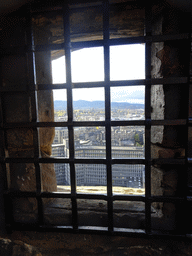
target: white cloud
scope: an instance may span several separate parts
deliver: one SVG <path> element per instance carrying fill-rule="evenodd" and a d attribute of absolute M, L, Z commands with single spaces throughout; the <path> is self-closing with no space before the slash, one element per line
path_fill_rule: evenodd
<path fill-rule="evenodd" d="M 110 80 L 120 80 L 145 79 L 145 46 L 142 44 L 138 45 L 110 46 L 110 54 L 111 58 L 110 65 Z M 97 47 L 93 48 L 82 49 L 71 53 L 72 67 L 72 82 L 83 82 L 104 81 L 104 66 L 103 47 Z M 129 87 L 116 87 L 111 88 L 111 100 L 114 101 L 137 102 L 139 101 L 143 103 L 144 99 L 144 86 L 133 86 Z M 93 89 L 80 89 L 74 90 L 73 96 L 75 101 L 76 100 L 82 99 L 91 101 L 98 100 L 104 100 L 104 88 L 95 88 Z M 53 61 L 52 62 L 52 69 L 53 83 L 66 83 L 65 62 L 65 56 L 58 59 Z M 54 90 L 54 100 L 66 100 L 66 90 Z"/>

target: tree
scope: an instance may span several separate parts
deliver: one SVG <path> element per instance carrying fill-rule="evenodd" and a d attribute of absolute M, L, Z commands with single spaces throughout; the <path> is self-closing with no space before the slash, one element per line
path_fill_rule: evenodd
<path fill-rule="evenodd" d="M 141 146 L 142 144 L 140 140 L 139 135 L 137 132 L 134 137 L 136 147 L 137 146 Z"/>

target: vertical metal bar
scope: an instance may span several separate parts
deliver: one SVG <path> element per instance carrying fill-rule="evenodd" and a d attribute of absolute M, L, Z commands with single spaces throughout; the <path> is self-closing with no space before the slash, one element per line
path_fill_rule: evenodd
<path fill-rule="evenodd" d="M 183 218 L 184 221 L 184 229 L 185 235 L 190 232 L 191 234 L 192 230 L 189 230 L 188 226 L 188 221 L 190 221 L 191 215 L 188 213 L 191 213 L 190 208 L 190 207 L 187 202 L 187 197 L 189 192 L 188 189 L 188 173 L 190 172 L 190 168 L 188 163 L 189 151 L 189 140 L 190 142 L 189 133 L 189 121 L 191 104 L 190 103 L 190 72 L 192 63 L 191 62 L 191 53 L 192 55 L 191 47 L 192 43 L 191 42 L 191 32 L 192 20 L 191 13 L 187 14 L 189 15 L 188 20 L 189 20 L 188 25 L 189 34 L 188 43 L 188 92 L 187 99 L 186 99 L 188 102 L 186 112 L 187 112 L 187 116 L 186 131 L 186 136 L 185 141 L 186 139 L 185 150 L 185 161 L 186 171 L 184 174 L 184 182 L 183 187 L 184 185 L 184 190 L 185 203 L 184 208 L 182 212 L 185 213 L 185 214 L 181 216 L 184 217 L 187 212 L 188 214 L 187 218 Z"/>
<path fill-rule="evenodd" d="M 145 86 L 145 118 L 147 122 L 146 126 L 145 127 L 145 157 L 146 161 L 145 170 L 145 195 L 146 199 L 145 204 L 145 216 L 146 232 L 147 234 L 151 232 L 151 204 L 149 200 L 149 198 L 151 195 L 151 167 L 150 163 L 151 155 L 151 86 L 150 84 Z M 149 40 L 147 43 L 146 41 L 145 54 L 145 78 L 150 80 L 151 76 L 151 43 Z M 152 10 L 150 4 L 146 3 L 145 12 L 145 18 L 146 36 L 151 36 L 152 34 L 152 25 L 151 21 L 152 17 Z"/>
<path fill-rule="evenodd" d="M 0 168 L 1 168 L 0 190 L 0 206 L 1 204 L 0 213 L 0 228 L 4 233 L 9 226 L 10 229 L 14 221 L 13 215 L 12 200 L 9 195 L 3 196 L 4 192 L 9 189 L 8 188 L 7 171 L 5 160 L 6 156 L 6 143 L 5 145 L 6 137 L 5 139 L 6 134 L 4 130 L 4 126 L 3 107 L 2 101 L 3 99 L 3 93 L 0 93 L 0 142 L 1 146 L 0 151 L 0 156 L 3 160 L 3 161 Z"/>
<path fill-rule="evenodd" d="M 108 231 L 113 231 L 113 211 L 112 190 L 112 176 L 111 155 L 111 108 L 110 91 L 110 87 L 109 83 L 110 79 L 110 59 L 109 38 L 109 2 L 108 0 L 104 0 L 103 3 L 103 26 L 104 48 L 104 65 L 105 87 L 105 113 L 106 127 L 105 125 L 106 133 L 106 148 L 107 170 L 107 185 L 108 207 Z"/>
<path fill-rule="evenodd" d="M 68 1 L 64 4 L 63 9 L 64 32 L 65 48 L 66 70 L 67 95 L 67 104 L 68 120 L 69 126 L 68 124 L 69 132 L 69 151 L 70 167 L 71 189 L 72 211 L 72 219 L 73 229 L 76 230 L 78 229 L 78 217 L 77 210 L 76 189 L 76 178 L 75 174 L 74 155 L 74 129 L 72 124 L 73 122 L 73 109 L 72 88 L 72 83 L 71 62 L 71 52 L 70 31 L 70 12 L 69 8 Z"/>
<path fill-rule="evenodd" d="M 31 110 L 32 122 L 37 122 L 38 111 L 37 108 L 37 98 L 36 85 L 35 87 L 36 81 L 35 61 L 34 46 L 33 32 L 32 25 L 32 18 L 30 10 L 30 5 L 29 5 L 26 18 L 27 28 L 27 36 L 28 50 L 29 52 L 27 53 L 28 59 L 28 89 L 31 101 Z M 38 223 L 39 225 L 43 225 L 44 221 L 43 210 L 43 205 L 41 196 L 42 182 L 42 175 L 39 163 L 39 158 L 40 154 L 39 145 L 38 130 L 37 128 L 33 128 L 33 135 L 34 157 L 34 161 L 36 177 L 36 191 L 37 195 L 38 211 Z"/>

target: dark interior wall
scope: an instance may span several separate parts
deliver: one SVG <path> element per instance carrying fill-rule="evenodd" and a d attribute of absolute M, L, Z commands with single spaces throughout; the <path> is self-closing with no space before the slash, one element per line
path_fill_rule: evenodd
<path fill-rule="evenodd" d="M 162 77 L 187 76 L 189 67 L 185 59 L 189 59 L 185 42 L 182 43 L 170 41 L 156 46 L 155 58 L 153 70 L 157 72 L 152 75 Z M 166 119 L 187 118 L 187 102 L 186 100 L 188 92 L 182 85 L 167 85 L 154 88 L 156 95 L 162 99 L 162 110 L 160 116 Z M 28 58 L 24 55 L 20 54 L 13 57 L 4 57 L 1 61 L 1 86 L 6 89 L 7 88 L 11 90 L 12 86 L 25 87 L 28 76 L 29 75 L 26 68 L 28 64 Z M 183 137 L 186 131 L 182 128 L 168 127 L 164 127 L 160 132 L 162 135 L 161 139 L 157 140 L 152 143 L 152 153 L 155 158 L 160 158 L 166 154 L 166 157 L 182 157 L 184 149 L 183 141 Z M 11 95 L 5 93 L 5 100 L 2 102 L 4 110 L 3 116 L 8 123 L 26 121 L 31 122 L 32 116 L 30 107 L 31 97 L 28 93 L 21 93 L 17 91 Z M 157 167 L 153 167 L 153 176 L 157 177 L 157 172 L 160 176 L 158 180 L 154 179 L 153 185 L 154 193 L 159 190 L 160 195 L 182 195 L 183 191 L 182 187 L 183 181 L 182 176 L 178 176 L 182 171 L 177 167 L 170 170 L 163 166 Z M 7 132 L 7 148 L 10 156 L 16 157 L 20 155 L 26 154 L 26 156 L 31 156 L 33 149 L 33 133 L 30 129 L 20 130 L 15 129 Z M 169 33 L 185 33 L 188 24 L 186 15 L 176 9 L 169 8 L 164 10 L 159 20 L 158 33 L 166 34 Z M 0 33 L 0 38 L 2 47 L 8 45 L 12 46 L 24 44 L 26 39 L 25 28 L 22 16 L 12 24 L 13 18 L 2 23 L 5 28 Z M 26 172 L 27 166 L 17 168 L 13 165 L 10 170 L 10 185 L 14 188 L 22 188 L 24 183 L 17 180 L 17 176 L 25 178 L 30 176 Z M 183 219 L 183 216 L 177 212 L 177 207 L 182 207 L 179 205 L 177 206 L 165 204 L 163 207 L 164 215 L 173 223 L 170 225 L 180 225 L 180 219 Z M 114 250 L 114 246 L 119 246 L 119 238 L 113 239 L 109 238 L 116 245 L 111 246 Z M 159 112 L 159 104 L 153 104 L 153 113 Z M 105 238 L 105 241 L 100 252 L 104 253 L 105 245 L 107 249 L 108 238 Z M 149 241 L 144 240 L 137 240 L 137 242 L 143 245 L 150 244 Z M 100 246 L 93 248 L 93 253 L 98 253 Z M 83 234 L 75 238 L 81 241 Z M 86 239 L 90 241 L 93 237 L 89 235 Z M 163 246 L 168 247 L 167 242 L 163 241 Z M 87 241 L 86 246 L 92 245 Z M 28 183 L 23 189 L 27 189 Z M 35 185 L 34 183 L 31 189 L 34 189 Z M 132 244 L 136 245 L 136 239 Z M 187 24 L 186 26 L 181 25 L 184 23 Z M 24 236 L 21 236 L 23 240 L 25 240 Z M 73 241 L 75 246 L 77 242 Z M 14 170 L 18 170 L 17 174 Z M 37 240 L 41 240 L 38 236 Z M 41 242 L 37 245 L 40 246 Z M 40 65 L 43 66 L 42 62 Z"/>

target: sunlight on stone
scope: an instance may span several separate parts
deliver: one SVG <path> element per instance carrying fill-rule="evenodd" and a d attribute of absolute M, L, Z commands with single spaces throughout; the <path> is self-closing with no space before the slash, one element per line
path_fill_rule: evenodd
<path fill-rule="evenodd" d="M 121 187 L 113 187 L 113 194 L 117 194 L 132 195 L 143 195 L 145 192 L 145 190 L 141 188 Z M 76 191 L 77 189 L 77 193 L 82 193 L 103 194 L 107 194 L 107 188 L 103 186 L 77 186 Z M 58 192 L 69 193 L 71 192 L 70 186 L 57 186 L 57 188 Z"/>

